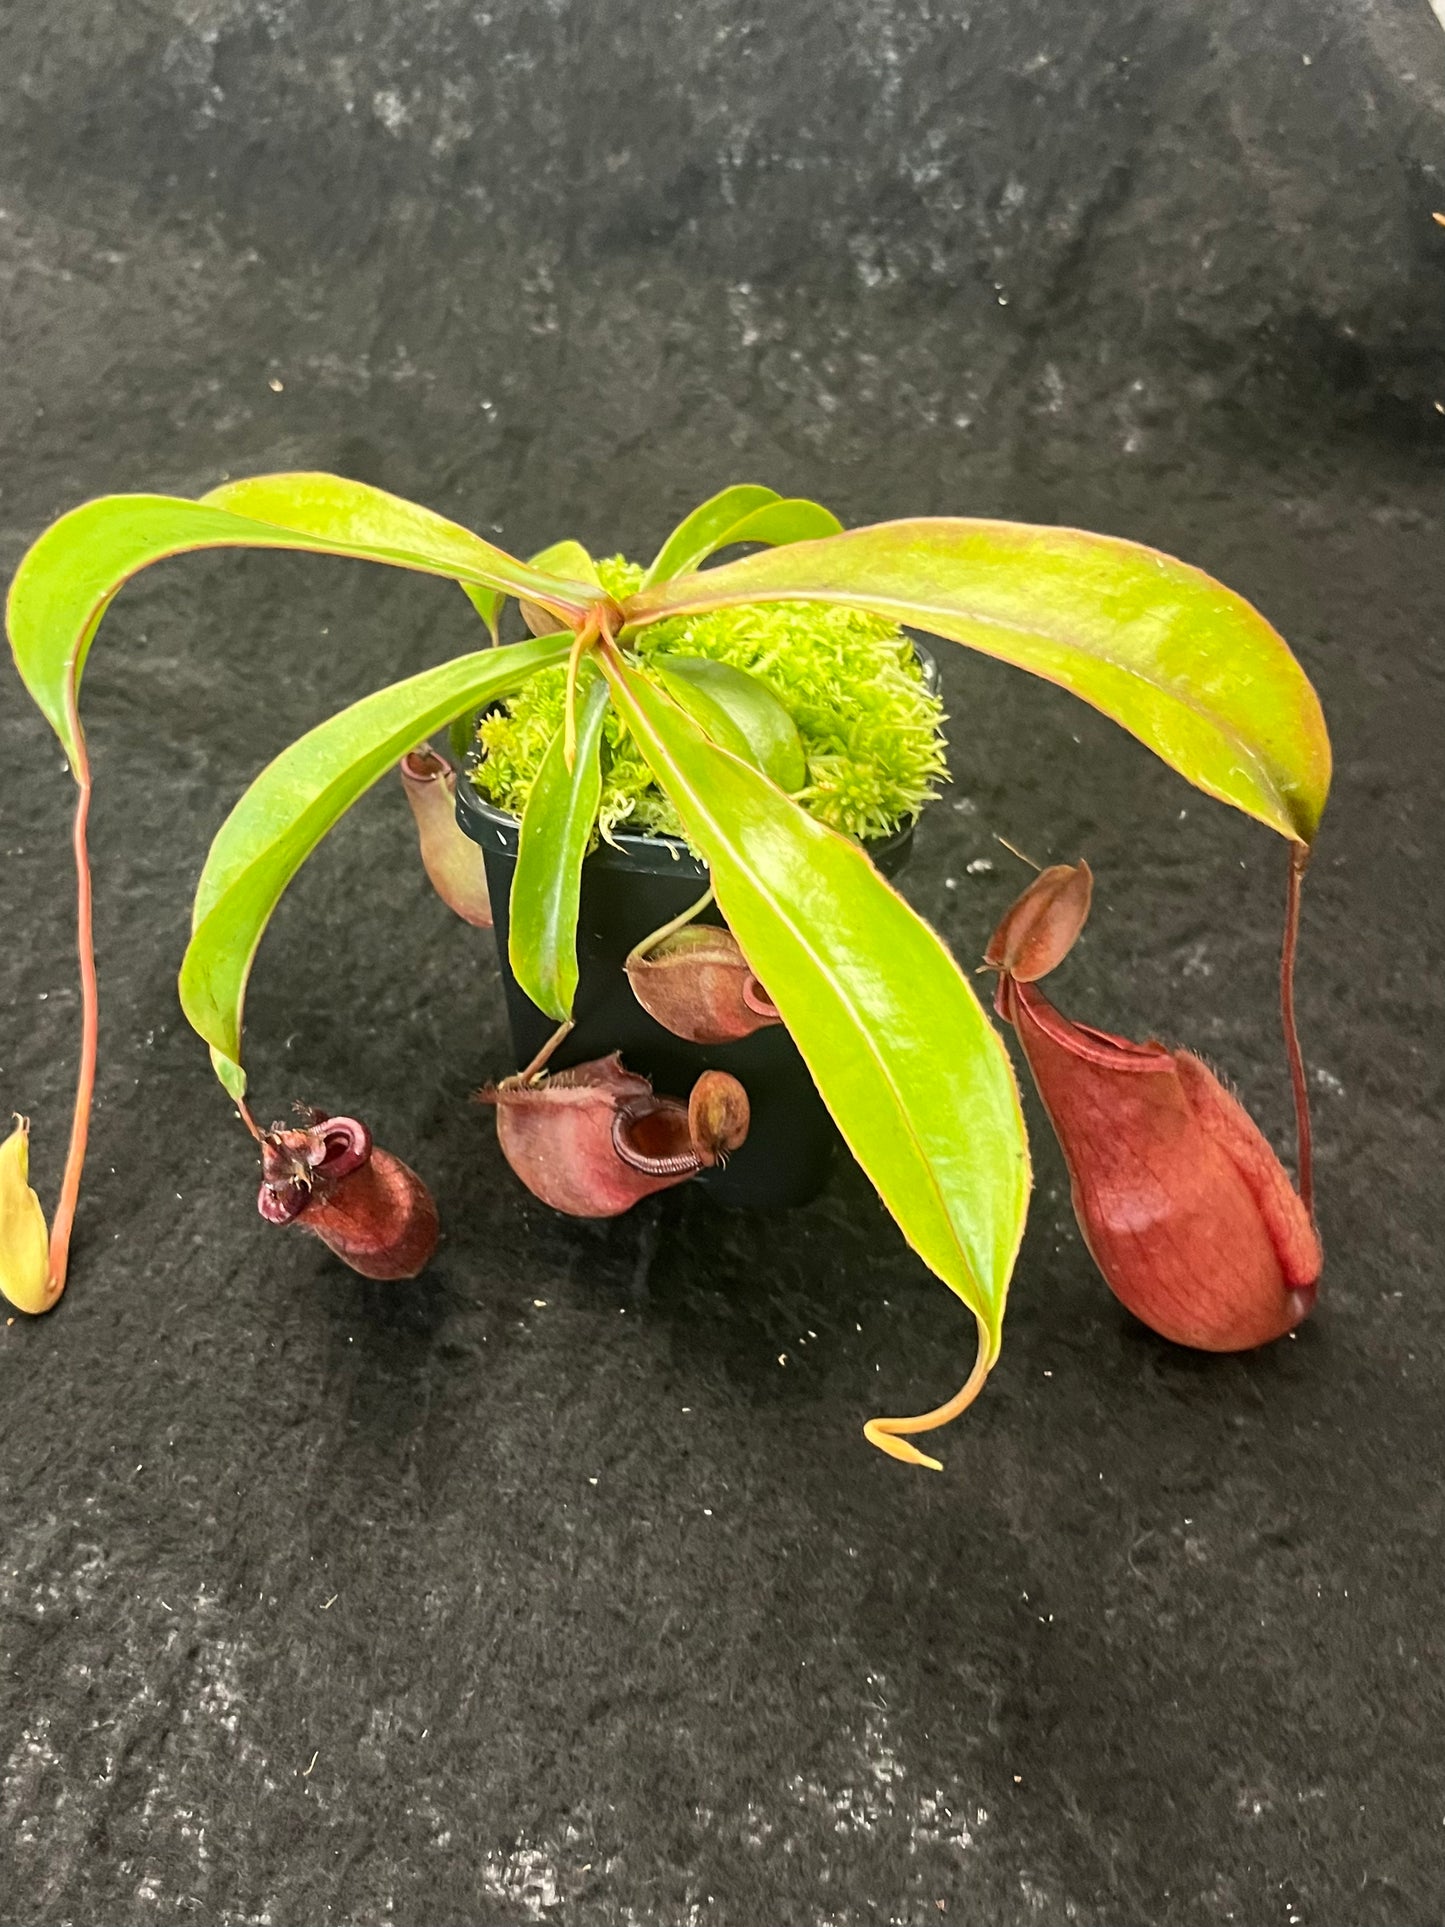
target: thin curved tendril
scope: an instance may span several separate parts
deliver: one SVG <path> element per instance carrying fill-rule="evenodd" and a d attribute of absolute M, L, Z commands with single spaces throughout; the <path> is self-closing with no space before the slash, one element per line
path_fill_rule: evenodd
<path fill-rule="evenodd" d="M 1300 1198 L 1313 1222 L 1314 1214 L 1312 1133 L 1307 1082 L 1296 1022 L 1294 996 L 1294 971 L 1299 929 L 1302 879 L 1311 854 L 1307 845 L 1295 844 L 1291 849 L 1285 920 L 1280 967 L 1280 997 L 1281 1015 L 1292 1086 L 1296 1121 L 1298 1186 Z"/>
<path fill-rule="evenodd" d="M 1008 839 L 995 832 L 993 839 L 1020 861 L 1036 872 L 1041 872 L 1042 866 L 1029 856 Z"/>
<path fill-rule="evenodd" d="M 937 1429 L 961 1415 L 976 1399 L 996 1359 L 986 1328 L 979 1318 L 977 1355 L 970 1375 L 958 1392 L 945 1403 L 924 1414 L 901 1418 L 882 1417 L 869 1420 L 863 1428 L 865 1438 L 878 1449 L 901 1462 L 918 1465 L 942 1472 L 941 1462 L 921 1452 L 906 1442 L 906 1436 Z"/>
<path fill-rule="evenodd" d="M 713 891 L 710 885 L 698 900 L 669 921 L 640 940 L 629 953 L 626 962 L 627 966 L 642 960 L 669 937 L 688 925 L 713 901 Z"/>
<path fill-rule="evenodd" d="M 78 789 L 72 838 L 77 880 L 77 948 L 82 998 L 82 1035 L 71 1135 L 49 1247 L 47 1307 L 58 1299 L 66 1285 L 70 1244 L 87 1144 L 95 1081 L 98 1045 L 98 990 L 94 956 L 92 883 L 88 851 L 88 822 L 92 785 L 87 749 L 80 728 L 73 686 L 67 693 L 68 720 L 78 753 L 72 758 L 72 770 Z"/>
<path fill-rule="evenodd" d="M 527 1066 L 513 1078 L 504 1081 L 509 1085 L 526 1086 L 534 1082 L 541 1074 L 551 1057 L 575 1026 L 575 1019 L 566 1019 L 557 1029 Z"/>

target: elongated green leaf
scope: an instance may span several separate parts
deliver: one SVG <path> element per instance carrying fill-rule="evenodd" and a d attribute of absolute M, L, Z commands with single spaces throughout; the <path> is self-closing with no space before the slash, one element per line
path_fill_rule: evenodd
<path fill-rule="evenodd" d="M 500 590 L 484 589 L 468 582 L 461 582 L 459 586 L 478 615 L 487 627 L 494 645 L 500 642 L 499 626 L 501 614 L 506 598 Z"/>
<path fill-rule="evenodd" d="M 406 752 L 458 714 L 515 691 L 535 672 L 566 660 L 572 637 L 564 633 L 462 657 L 371 695 L 308 732 L 264 769 L 238 802 L 214 840 L 196 892 L 192 935 L 180 973 L 180 997 L 187 1019 L 211 1048 L 218 1075 L 234 1096 L 245 1091 L 239 1060 L 245 992 L 255 952 L 274 908 L 301 864 L 350 805 Z"/>
<path fill-rule="evenodd" d="M 452 719 L 448 729 L 449 745 L 453 759 L 459 765 L 463 764 L 476 743 L 477 718 L 474 712 L 468 711 Z"/>
<path fill-rule="evenodd" d="M 501 590 L 505 596 L 526 594 L 564 620 L 587 606 L 596 593 L 587 579 L 567 580 L 539 563 L 522 563 L 460 525 L 423 506 L 362 483 L 320 472 L 297 471 L 257 476 L 223 484 L 201 500 L 269 524 L 334 542 L 346 552 L 417 567 L 412 557 L 425 554 L 432 558 L 432 572 L 453 574 L 461 581 Z M 441 567 L 448 557 L 454 566 Z"/>
<path fill-rule="evenodd" d="M 753 602 L 816 601 L 865 608 L 1001 658 L 1067 688 L 1125 727 L 1198 788 L 1252 815 L 1287 837 L 1310 841 L 1327 797 L 1331 763 L 1328 735 L 1316 693 L 1282 638 L 1249 603 L 1197 569 L 1139 544 L 1078 531 L 991 521 L 932 518 L 880 524 L 755 555 L 706 572 L 644 588 L 623 612 L 632 627 L 683 613 Z"/>
<path fill-rule="evenodd" d="M 643 588 L 696 568 L 718 545 L 718 538 L 736 523 L 754 512 L 780 500 L 779 492 L 760 485 L 736 485 L 726 489 L 699 505 L 675 527 L 654 558 L 643 579 Z"/>
<path fill-rule="evenodd" d="M 27 688 L 75 764 L 84 757 L 83 736 L 75 710 L 81 676 L 97 627 L 114 596 L 141 568 L 169 556 L 209 548 L 293 549 L 365 559 L 567 602 L 569 585 L 552 582 L 442 518 L 367 489 L 365 503 L 355 498 L 360 485 L 336 482 L 336 478 L 303 476 L 291 478 L 265 477 L 228 486 L 227 499 L 269 508 L 283 521 L 267 523 L 213 504 L 152 495 L 102 497 L 69 512 L 43 533 L 22 560 L 8 594 L 7 625 L 17 666 Z M 579 609 L 592 595 L 585 585 L 576 585 Z M 289 506 L 284 481 L 298 484 Z M 322 483 L 336 483 L 339 495 L 328 497 Z"/>
<path fill-rule="evenodd" d="M 860 847 L 811 818 L 749 764 L 710 743 L 696 723 L 643 677 L 613 661 L 607 671 L 619 712 L 677 811 L 689 841 L 707 861 L 721 911 L 785 1022 L 844 1137 L 913 1247 L 978 1316 L 996 1354 L 1007 1287 L 1023 1227 L 1029 1182 L 1028 1156 L 1016 1085 L 1004 1047 L 942 942 L 876 872 Z"/>
<path fill-rule="evenodd" d="M 807 760 L 796 724 L 772 691 L 759 679 L 733 665 L 706 658 L 692 658 L 659 653 L 652 658 L 649 667 L 673 696 L 703 727 L 712 740 L 751 761 L 783 789 L 794 793 L 807 782 Z"/>
<path fill-rule="evenodd" d="M 541 764 L 521 820 L 518 858 L 510 896 L 509 956 L 514 974 L 525 994 L 559 1024 L 571 1017 L 578 981 L 576 936 L 582 866 L 594 826 L 601 794 L 600 752 L 609 688 L 592 669 L 591 680 L 580 706 L 574 767 L 566 768 L 564 732 L 559 730 Z"/>
<path fill-rule="evenodd" d="M 577 583 L 586 585 L 594 591 L 602 587 L 594 559 L 582 544 L 568 537 L 556 542 L 529 558 L 529 567 L 550 576 L 567 578 Z"/>
<path fill-rule="evenodd" d="M 710 543 L 704 554 L 685 566 L 695 568 L 707 556 L 727 547 L 740 544 L 761 544 L 774 548 L 827 537 L 842 532 L 842 524 L 833 513 L 821 505 L 806 498 L 784 498 L 759 508 L 735 521 Z"/>
<path fill-rule="evenodd" d="M 841 530 L 842 525 L 831 512 L 806 498 L 778 498 L 772 492 L 744 487 L 726 492 L 694 513 L 703 520 L 692 528 L 693 517 L 676 530 L 646 576 L 644 585 L 699 568 L 711 554 L 735 544 L 752 543 L 779 546 L 833 535 Z M 739 502 L 730 503 L 733 514 L 725 514 L 714 505 L 726 503 L 728 497 L 747 498 L 761 494 L 771 498 L 738 513 Z"/>

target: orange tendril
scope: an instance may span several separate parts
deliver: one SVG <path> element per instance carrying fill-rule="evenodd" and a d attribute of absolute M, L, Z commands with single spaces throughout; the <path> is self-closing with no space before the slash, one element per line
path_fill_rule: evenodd
<path fill-rule="evenodd" d="M 998 1356 L 982 1321 L 978 1319 L 978 1352 L 970 1375 L 958 1392 L 945 1403 L 926 1413 L 910 1417 L 882 1417 L 869 1420 L 863 1427 L 865 1439 L 879 1450 L 904 1463 L 921 1466 L 941 1472 L 943 1467 L 940 1461 L 923 1453 L 906 1441 L 908 1437 L 940 1428 L 960 1416 L 977 1398 Z"/>
<path fill-rule="evenodd" d="M 1292 1086 L 1296 1123 L 1298 1191 L 1307 1213 L 1314 1219 L 1313 1155 L 1312 1132 L 1307 1081 L 1296 1021 L 1294 994 L 1294 974 L 1299 930 L 1302 881 L 1311 854 L 1307 845 L 1294 844 L 1291 851 L 1280 967 L 1280 1009 Z"/>

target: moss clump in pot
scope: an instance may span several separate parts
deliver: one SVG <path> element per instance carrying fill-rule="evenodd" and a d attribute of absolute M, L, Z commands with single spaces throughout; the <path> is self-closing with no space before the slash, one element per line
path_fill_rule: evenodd
<path fill-rule="evenodd" d="M 915 817 L 946 777 L 941 702 L 927 688 L 911 643 L 900 628 L 884 618 L 849 608 L 782 603 L 719 610 L 653 624 L 637 640 L 642 661 L 668 654 L 725 662 L 762 680 L 793 718 L 807 757 L 808 781 L 796 800 L 829 826 L 863 840 L 882 838 Z M 565 671 L 559 668 L 534 675 L 521 692 L 480 723 L 479 740 L 485 756 L 473 776 L 478 789 L 496 807 L 520 815 L 565 712 Z M 605 724 L 606 762 L 598 826 L 604 836 L 618 829 L 681 836 L 677 815 L 612 709 Z M 607 592 L 620 599 L 638 589 L 643 569 L 619 555 L 599 563 L 598 573 Z"/>

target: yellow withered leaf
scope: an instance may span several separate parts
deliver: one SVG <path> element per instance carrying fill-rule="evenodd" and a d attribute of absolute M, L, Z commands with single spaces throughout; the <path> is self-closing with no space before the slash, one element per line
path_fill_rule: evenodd
<path fill-rule="evenodd" d="M 28 1181 L 29 1120 L 17 1115 L 11 1135 L 0 1146 L 0 1294 L 19 1310 L 34 1315 L 47 1310 L 57 1294 L 49 1292 L 48 1232 L 41 1203 Z"/>

